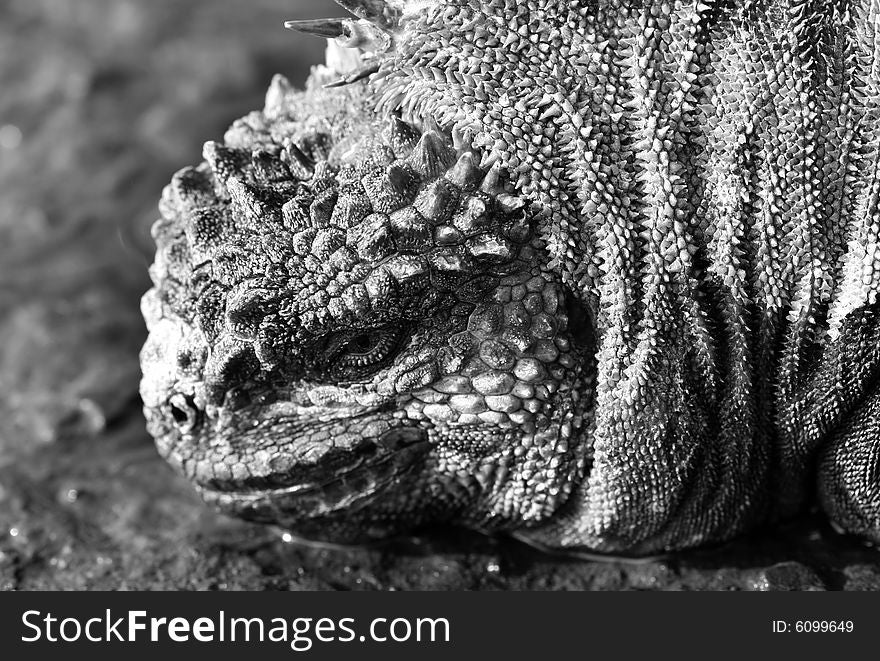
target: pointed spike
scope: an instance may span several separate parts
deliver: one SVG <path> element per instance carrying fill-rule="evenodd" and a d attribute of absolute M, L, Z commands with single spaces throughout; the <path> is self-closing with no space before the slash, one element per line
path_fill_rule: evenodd
<path fill-rule="evenodd" d="M 392 38 L 390 34 L 373 24 L 363 20 L 354 20 L 346 18 L 329 18 L 313 20 L 294 20 L 285 22 L 286 28 L 336 41 L 340 47 L 384 52 L 392 45 Z"/>
<path fill-rule="evenodd" d="M 292 175 L 301 180 L 308 180 L 314 176 L 315 162 L 304 153 L 296 144 L 291 142 L 282 153 L 282 160 L 287 162 Z"/>
<path fill-rule="evenodd" d="M 447 175 L 447 179 L 452 183 L 466 191 L 475 189 L 483 173 L 480 169 L 476 158 L 473 152 L 465 152 L 459 158 L 455 165 Z"/>
<path fill-rule="evenodd" d="M 309 211 L 313 227 L 321 228 L 329 226 L 332 215 L 338 200 L 338 191 L 331 189 L 327 189 L 317 196 L 310 206 Z"/>
<path fill-rule="evenodd" d="M 284 23 L 285 28 L 304 33 L 332 39 L 349 35 L 348 26 L 351 22 L 350 19 L 330 18 L 325 19 L 303 20 L 291 20 Z"/>
<path fill-rule="evenodd" d="M 287 78 L 280 74 L 276 74 L 273 78 L 270 86 L 266 94 L 264 110 L 265 114 L 272 117 L 280 115 L 284 110 L 286 100 L 288 96 L 293 90 L 293 86 Z"/>
<path fill-rule="evenodd" d="M 392 213 L 411 203 L 418 189 L 418 178 L 413 171 L 400 162 L 392 164 L 385 168 L 366 173 L 360 180 L 375 211 L 386 213 Z"/>
<path fill-rule="evenodd" d="M 437 119 L 434 115 L 429 115 L 422 119 L 422 130 L 423 134 L 428 132 L 441 133 L 443 132 L 443 130 L 439 123 Z"/>
<path fill-rule="evenodd" d="M 390 117 L 388 126 L 385 132 L 385 137 L 388 145 L 399 158 L 403 158 L 409 155 L 415 147 L 420 137 L 419 132 L 396 115 Z"/>
<path fill-rule="evenodd" d="M 502 167 L 500 161 L 496 161 L 491 168 L 485 177 L 480 187 L 480 190 L 492 194 L 496 194 L 501 191 L 500 180 Z"/>
<path fill-rule="evenodd" d="M 308 210 L 304 208 L 297 198 L 293 198 L 285 203 L 282 208 L 282 218 L 287 228 L 293 230 L 300 230 L 310 227 L 311 221 Z"/>
<path fill-rule="evenodd" d="M 233 177 L 228 180 L 227 187 L 233 207 L 240 213 L 242 218 L 252 227 L 256 227 L 273 218 L 277 218 L 281 207 L 280 201 L 271 189 L 263 189 L 257 188 L 237 178 Z"/>
<path fill-rule="evenodd" d="M 409 194 L 415 189 L 417 180 L 411 170 L 399 163 L 395 163 L 386 168 L 386 175 L 391 188 L 402 195 Z"/>
<path fill-rule="evenodd" d="M 480 164 L 481 169 L 488 170 L 493 167 L 499 160 L 501 156 L 499 152 L 495 151 L 488 151 L 483 153 Z"/>
<path fill-rule="evenodd" d="M 462 194 L 442 178 L 422 190 L 412 205 L 425 219 L 435 225 L 443 223 L 450 218 Z"/>
<path fill-rule="evenodd" d="M 266 185 L 290 180 L 291 176 L 289 169 L 285 163 L 275 154 L 262 149 L 257 149 L 252 154 L 252 162 L 254 175 L 258 183 Z"/>
<path fill-rule="evenodd" d="M 451 145 L 445 140 L 443 136 L 435 131 L 427 131 L 422 136 L 409 158 L 408 162 L 418 174 L 427 179 L 433 179 L 441 175 L 452 163 L 455 156 L 455 152 Z"/>

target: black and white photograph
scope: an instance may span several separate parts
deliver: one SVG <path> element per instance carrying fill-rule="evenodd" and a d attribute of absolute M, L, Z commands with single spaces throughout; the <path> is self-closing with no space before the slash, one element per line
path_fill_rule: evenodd
<path fill-rule="evenodd" d="M 880 3 L 863 0 L 0 0 L 0 590 L 21 592 L 460 591 L 875 591 L 880 589 L 880 34 Z M 14 617 L 15 637 L 47 631 Z M 846 630 L 842 612 L 821 631 Z"/>

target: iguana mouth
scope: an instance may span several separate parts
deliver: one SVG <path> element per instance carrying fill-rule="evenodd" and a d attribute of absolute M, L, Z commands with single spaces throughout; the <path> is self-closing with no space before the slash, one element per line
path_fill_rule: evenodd
<path fill-rule="evenodd" d="M 425 454 L 429 446 L 426 429 L 412 427 L 400 427 L 388 431 L 375 439 L 367 439 L 353 448 L 328 453 L 311 466 L 298 466 L 293 470 L 254 476 L 239 480 L 209 480 L 197 486 L 206 500 L 216 500 L 222 505 L 237 503 L 239 508 L 271 501 L 277 505 L 283 500 L 285 509 L 301 498 L 304 505 L 316 499 L 325 506 L 336 501 L 362 497 L 377 490 L 384 484 L 393 482 L 397 475 L 407 470 Z"/>

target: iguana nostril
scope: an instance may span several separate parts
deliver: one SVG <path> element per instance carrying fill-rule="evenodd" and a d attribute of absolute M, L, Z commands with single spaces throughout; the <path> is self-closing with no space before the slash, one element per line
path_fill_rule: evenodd
<path fill-rule="evenodd" d="M 186 412 L 171 404 L 171 409 L 172 415 L 174 419 L 178 424 L 182 424 L 186 421 L 188 416 Z"/>
<path fill-rule="evenodd" d="M 182 351 L 178 354 L 177 359 L 178 367 L 182 369 L 187 369 L 192 365 L 193 359 L 191 352 L 187 351 Z"/>
<path fill-rule="evenodd" d="M 178 393 L 170 398 L 168 404 L 172 418 L 180 430 L 185 433 L 193 430 L 198 423 L 200 415 L 199 411 L 192 396 Z"/>

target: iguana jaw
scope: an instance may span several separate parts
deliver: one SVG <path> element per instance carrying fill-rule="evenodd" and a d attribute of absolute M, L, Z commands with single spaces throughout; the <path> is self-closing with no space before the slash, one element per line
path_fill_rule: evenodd
<path fill-rule="evenodd" d="M 263 474 L 255 474 L 238 481 L 227 481 L 212 479 L 196 485 L 204 492 L 216 492 L 243 499 L 256 496 L 296 495 L 323 489 L 335 481 L 343 480 L 360 472 L 370 473 L 374 466 L 389 468 L 388 464 L 406 464 L 427 450 L 427 431 L 414 427 L 396 427 L 375 438 L 364 437 L 349 448 L 337 448 L 333 439 L 313 444 L 309 450 L 318 457 L 309 464 L 298 462 L 287 470 L 279 470 Z"/>
<path fill-rule="evenodd" d="M 210 480 L 205 484 L 196 483 L 197 489 L 204 500 L 230 514 L 248 519 L 269 520 L 300 530 L 314 519 L 347 512 L 358 505 L 367 505 L 382 497 L 382 492 L 394 487 L 404 475 L 418 470 L 430 449 L 426 430 L 412 427 L 397 427 L 374 439 L 364 438 L 352 448 L 341 451 L 335 448 L 332 440 L 321 444 L 324 454 L 311 465 L 296 464 L 290 471 L 251 476 L 239 482 L 227 483 Z"/>

